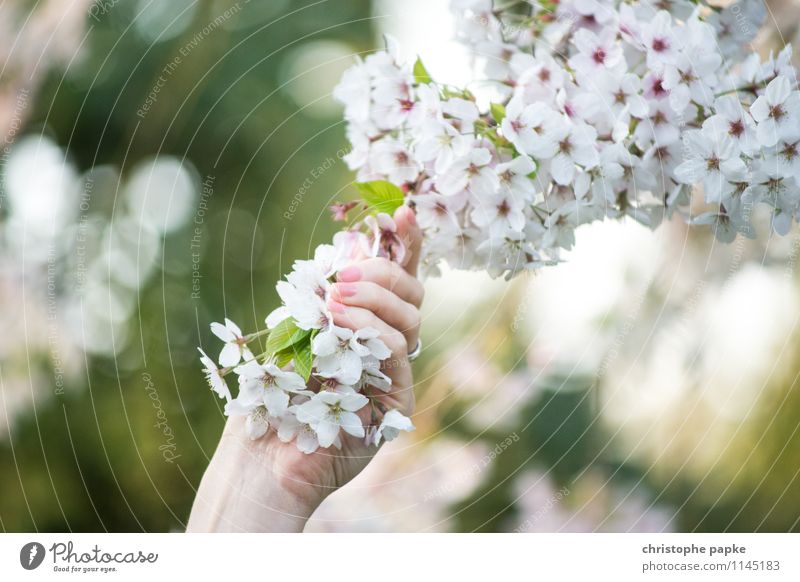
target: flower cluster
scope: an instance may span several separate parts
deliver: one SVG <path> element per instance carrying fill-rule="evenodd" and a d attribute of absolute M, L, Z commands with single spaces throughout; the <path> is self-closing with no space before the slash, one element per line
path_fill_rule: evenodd
<path fill-rule="evenodd" d="M 248 346 L 260 333 L 245 336 L 232 322 L 212 325 L 212 331 L 226 343 L 219 358 L 221 369 L 203 353 L 203 360 L 211 387 L 228 401 L 225 412 L 247 416 L 247 431 L 256 439 L 274 425 L 279 437 L 308 452 L 340 443 L 341 431 L 378 443 L 414 426 L 397 410 L 386 410 L 372 394 L 391 387 L 380 366 L 390 352 L 371 329 L 353 331 L 335 326 L 326 305 L 332 278 L 343 265 L 364 256 L 381 256 L 401 262 L 405 251 L 390 215 L 402 203 L 413 207 L 424 234 L 423 267 L 433 274 L 442 261 L 461 269 L 486 269 L 492 276 L 509 276 L 559 261 L 561 251 L 572 248 L 578 225 L 606 218 L 631 218 L 654 229 L 665 217 L 679 216 L 690 223 L 712 225 L 719 240 L 755 235 L 751 217 L 756 206 L 770 209 L 773 231 L 784 234 L 800 215 L 800 94 L 788 47 L 764 61 L 744 51 L 766 15 L 761 0 L 738 0 L 724 8 L 687 0 L 624 2 L 617 0 L 509 0 L 502 6 L 491 0 L 453 0 L 460 38 L 473 50 L 494 96 L 482 107 L 472 91 L 435 83 L 419 58 L 412 66 L 400 63 L 394 43 L 348 69 L 333 94 L 344 106 L 351 149 L 345 160 L 357 172 L 362 202 L 338 203 L 331 208 L 335 220 L 346 220 L 348 211 L 363 203 L 370 216 L 336 235 L 332 245 L 319 246 L 313 260 L 297 261 L 291 274 L 276 287 L 283 304 L 267 318 L 267 352 L 254 357 Z M 239 376 L 239 395 L 232 399 L 223 376 L 232 371 Z M 371 405 L 371 418 L 355 413 Z"/>
<path fill-rule="evenodd" d="M 800 199 L 800 96 L 788 48 L 765 62 L 743 52 L 765 16 L 761 0 L 741 0 L 723 9 L 689 1 L 624 3 L 612 0 L 510 1 L 454 0 L 460 38 L 472 48 L 496 99 L 482 109 L 472 92 L 435 84 L 419 59 L 413 66 L 400 64 L 391 40 L 386 51 L 371 55 L 346 72 L 334 95 L 344 104 L 352 150 L 346 160 L 361 180 L 386 180 L 404 188 L 425 231 L 425 261 L 430 271 L 443 259 L 455 268 L 480 269 L 507 276 L 559 260 L 559 251 L 573 246 L 575 227 L 590 221 L 628 216 L 652 228 L 675 213 L 691 223 L 714 225 L 718 239 L 731 241 L 738 233 L 754 237 L 750 216 L 756 203 L 770 206 L 774 231 L 784 234 L 798 214 Z M 701 185 L 707 207 L 698 213 L 692 187 Z"/>
<path fill-rule="evenodd" d="M 312 453 L 320 447 L 341 447 L 341 430 L 376 446 L 383 440 L 392 440 L 401 431 L 414 430 L 411 421 L 398 410 L 387 410 L 376 396 L 391 389 L 391 379 L 381 371 L 381 363 L 392 355 L 375 329 L 366 328 L 355 331 L 335 325 L 327 304 L 335 274 L 354 260 L 370 256 L 402 257 L 405 251 L 402 241 L 395 234 L 395 223 L 388 214 L 379 212 L 365 218 L 362 225 L 368 232 L 356 228 L 335 234 L 333 245 L 318 245 L 313 259 L 295 261 L 292 272 L 276 285 L 283 304 L 266 317 L 267 330 L 246 336 L 232 320 L 211 324 L 211 330 L 224 344 L 218 358 L 219 365 L 201 349 L 201 358 L 210 387 L 226 401 L 225 414 L 245 417 L 246 432 L 251 439 L 259 439 L 272 427 L 283 442 L 293 442 L 303 453 Z M 267 335 L 265 352 L 254 357 L 250 346 L 263 335 Z M 238 394 L 233 398 L 225 378 L 231 372 L 238 377 Z M 357 413 L 368 408 L 366 417 Z"/>

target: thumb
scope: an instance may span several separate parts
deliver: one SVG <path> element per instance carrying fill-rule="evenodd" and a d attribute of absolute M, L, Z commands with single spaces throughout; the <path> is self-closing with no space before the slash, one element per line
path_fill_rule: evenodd
<path fill-rule="evenodd" d="M 417 223 L 414 210 L 405 205 L 396 210 L 394 216 L 394 220 L 397 226 L 397 234 L 406 247 L 406 254 L 401 264 L 407 272 L 413 276 L 417 277 L 418 264 L 420 259 L 422 243 L 422 232 Z"/>

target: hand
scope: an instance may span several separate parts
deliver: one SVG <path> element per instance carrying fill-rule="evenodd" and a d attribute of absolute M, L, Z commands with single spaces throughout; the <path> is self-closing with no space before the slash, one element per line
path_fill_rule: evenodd
<path fill-rule="evenodd" d="M 187 531 L 301 531 L 310 515 L 329 494 L 346 484 L 366 467 L 377 451 L 377 447 L 365 444 L 365 440 L 342 433 L 342 448 L 319 449 L 309 456 L 280 441 L 273 431 L 253 442 L 244 434 L 242 417 L 230 417 L 227 423 L 217 449 L 200 485 L 188 524 Z M 368 327 L 376 328 L 393 355 L 384 363 L 383 371 L 393 380 L 389 394 L 367 389 L 367 394 L 374 395 L 389 409 L 396 409 L 410 417 L 414 408 L 413 380 L 408 354 L 416 346 L 419 336 L 419 309 L 423 296 L 423 286 L 416 277 L 422 237 L 412 210 L 404 205 L 394 214 L 399 234 L 408 249 L 404 266 L 379 258 L 365 259 L 339 272 L 329 304 L 336 325 L 353 329 Z M 360 412 L 366 426 L 373 423 L 369 405 Z"/>

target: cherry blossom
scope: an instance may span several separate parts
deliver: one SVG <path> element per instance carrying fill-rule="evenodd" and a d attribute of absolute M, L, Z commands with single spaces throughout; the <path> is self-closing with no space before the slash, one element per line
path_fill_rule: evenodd
<path fill-rule="evenodd" d="M 353 349 L 353 342 L 354 332 L 350 329 L 331 325 L 328 329 L 319 333 L 312 342 L 312 351 L 317 357 L 317 369 L 320 374 L 327 377 L 337 376 L 343 383 L 351 385 L 356 383 L 361 376 L 362 368 L 361 355 Z"/>
<path fill-rule="evenodd" d="M 706 131 L 692 131 L 687 134 L 687 141 L 691 158 L 675 168 L 675 176 L 681 183 L 692 184 L 702 182 L 704 186 L 707 202 L 720 201 L 723 185 L 727 183 L 729 178 L 736 178 L 745 172 L 746 166 L 739 156 L 735 143 L 727 134 L 710 134 Z"/>
<path fill-rule="evenodd" d="M 757 124 L 757 136 L 761 145 L 768 147 L 775 145 L 780 138 L 797 132 L 800 127 L 800 94 L 797 90 L 793 90 L 790 81 L 784 76 L 778 76 L 767 85 L 765 92 L 754 101 L 750 109 L 752 115 Z"/>
<path fill-rule="evenodd" d="M 223 341 L 218 365 L 201 350 L 201 363 L 212 390 L 226 401 L 226 414 L 245 416 L 245 433 L 259 439 L 272 431 L 307 454 L 359 437 L 372 445 L 414 429 L 410 419 L 380 403 L 393 386 L 385 371 L 391 354 L 376 329 L 347 329 L 334 325 L 327 303 L 337 272 L 357 260 L 376 256 L 402 263 L 407 251 L 388 210 L 406 204 L 414 209 L 424 238 L 420 267 L 426 276 L 435 276 L 444 264 L 456 269 L 484 270 L 494 277 L 506 277 L 558 263 L 575 243 L 576 229 L 589 222 L 630 217 L 651 229 L 670 218 L 712 231 L 720 241 L 756 236 L 753 207 L 766 208 L 773 232 L 786 234 L 800 214 L 800 92 L 789 46 L 763 60 L 747 48 L 767 14 L 759 0 L 737 0 L 724 7 L 689 1 L 564 0 L 554 3 L 500 3 L 489 0 L 453 0 L 458 38 L 475 54 L 481 78 L 464 88 L 438 83 L 421 62 L 401 62 L 396 41 L 387 37 L 387 49 L 356 59 L 332 94 L 342 105 L 350 151 L 343 157 L 363 188 L 361 201 L 340 202 L 330 207 L 336 219 L 345 220 L 355 207 L 360 215 L 306 260 L 295 261 L 289 274 L 275 286 L 281 304 L 267 316 L 267 352 L 254 357 L 251 342 L 263 332 L 246 335 L 230 320 L 212 325 L 212 332 Z M 224 378 L 236 374 L 240 391 L 234 399 Z"/>
<path fill-rule="evenodd" d="M 410 419 L 397 410 L 390 410 L 384 415 L 383 419 L 374 436 L 374 444 L 378 445 L 381 439 L 388 442 L 395 439 L 401 431 L 414 431 L 414 426 Z"/>
<path fill-rule="evenodd" d="M 307 424 L 313 428 L 317 435 L 319 445 L 323 447 L 330 447 L 339 435 L 340 429 L 353 436 L 363 438 L 365 434 L 365 430 L 359 417 L 354 413 L 366 405 L 368 400 L 364 395 L 356 393 L 344 394 L 326 391 L 322 391 L 313 395 L 310 400 L 298 406 L 296 412 L 296 418 L 301 423 Z"/>
<path fill-rule="evenodd" d="M 397 262 L 402 262 L 406 252 L 405 245 L 397 234 L 397 228 L 393 219 L 387 213 L 379 213 L 375 216 L 367 216 L 364 221 L 369 230 L 368 235 L 372 252 L 372 256 L 389 258 Z"/>
<path fill-rule="evenodd" d="M 310 454 L 316 451 L 320 446 L 316 431 L 310 424 L 303 423 L 298 420 L 296 416 L 297 406 L 295 405 L 289 408 L 293 414 L 288 414 L 281 419 L 277 432 L 278 438 L 282 441 L 286 443 L 294 441 L 297 448 L 303 453 Z"/>
<path fill-rule="evenodd" d="M 465 191 L 476 197 L 493 193 L 499 185 L 499 181 L 495 172 L 490 166 L 492 155 L 488 149 L 479 147 L 470 150 L 465 154 L 454 160 L 447 172 L 441 175 L 437 181 L 437 187 L 440 192 L 447 196 L 457 195 Z"/>
<path fill-rule="evenodd" d="M 240 329 L 232 320 L 225 318 L 225 325 L 215 322 L 210 325 L 212 333 L 225 343 L 219 357 L 219 362 L 221 366 L 226 367 L 234 366 L 239 363 L 242 359 L 248 360 L 253 359 L 253 355 L 247 347 L 246 341 Z"/>
<path fill-rule="evenodd" d="M 596 130 L 587 124 L 563 124 L 554 134 L 558 149 L 550 162 L 550 170 L 554 180 L 557 184 L 566 185 L 572 182 L 576 174 L 576 163 L 588 168 L 596 165 L 599 160 L 596 149 Z"/>
<path fill-rule="evenodd" d="M 715 114 L 706 119 L 703 124 L 703 128 L 709 130 L 712 135 L 727 135 L 735 142 L 742 153 L 749 155 L 755 154 L 759 147 L 756 135 L 756 129 L 754 121 L 749 113 L 736 96 L 732 95 L 725 95 L 716 99 L 713 107 Z"/>
<path fill-rule="evenodd" d="M 213 360 L 200 348 L 197 348 L 201 355 L 200 360 L 204 367 L 204 372 L 208 383 L 212 390 L 218 394 L 220 398 L 231 399 L 231 394 L 223 375 L 221 371 Z"/>
<path fill-rule="evenodd" d="M 558 149 L 556 135 L 559 130 L 558 116 L 553 108 L 542 102 L 525 105 L 521 99 L 512 99 L 506 110 L 506 116 L 503 120 L 502 125 L 503 135 L 512 142 L 517 149 L 521 152 L 537 158 L 545 159 L 553 157 Z"/>
<path fill-rule="evenodd" d="M 238 367 L 234 370 L 239 376 L 240 393 L 235 400 L 246 406 L 252 404 L 263 405 L 271 416 L 279 417 L 286 411 L 291 393 L 300 393 L 306 389 L 306 382 L 296 373 L 282 370 L 273 363 L 261 364 L 255 361 L 251 361 Z"/>

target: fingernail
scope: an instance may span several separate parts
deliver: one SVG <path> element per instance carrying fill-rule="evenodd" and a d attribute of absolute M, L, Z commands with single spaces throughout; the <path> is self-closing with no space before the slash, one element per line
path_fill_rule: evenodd
<path fill-rule="evenodd" d="M 408 216 L 408 221 L 410 225 L 415 226 L 417 225 L 416 214 L 413 209 L 409 208 L 411 207 L 405 207 L 407 208 L 406 212 Z"/>
<path fill-rule="evenodd" d="M 342 282 L 334 284 L 334 289 L 336 293 L 339 297 L 350 297 L 356 294 L 356 286 L 352 283 L 340 283 Z"/>
<path fill-rule="evenodd" d="M 361 276 L 361 271 L 358 267 L 354 266 L 350 266 L 338 272 L 337 277 L 337 281 L 348 282 L 354 282 L 360 280 Z"/>
<path fill-rule="evenodd" d="M 328 301 L 328 306 L 332 312 L 341 314 L 345 312 L 345 305 L 342 304 L 333 300 Z"/>

